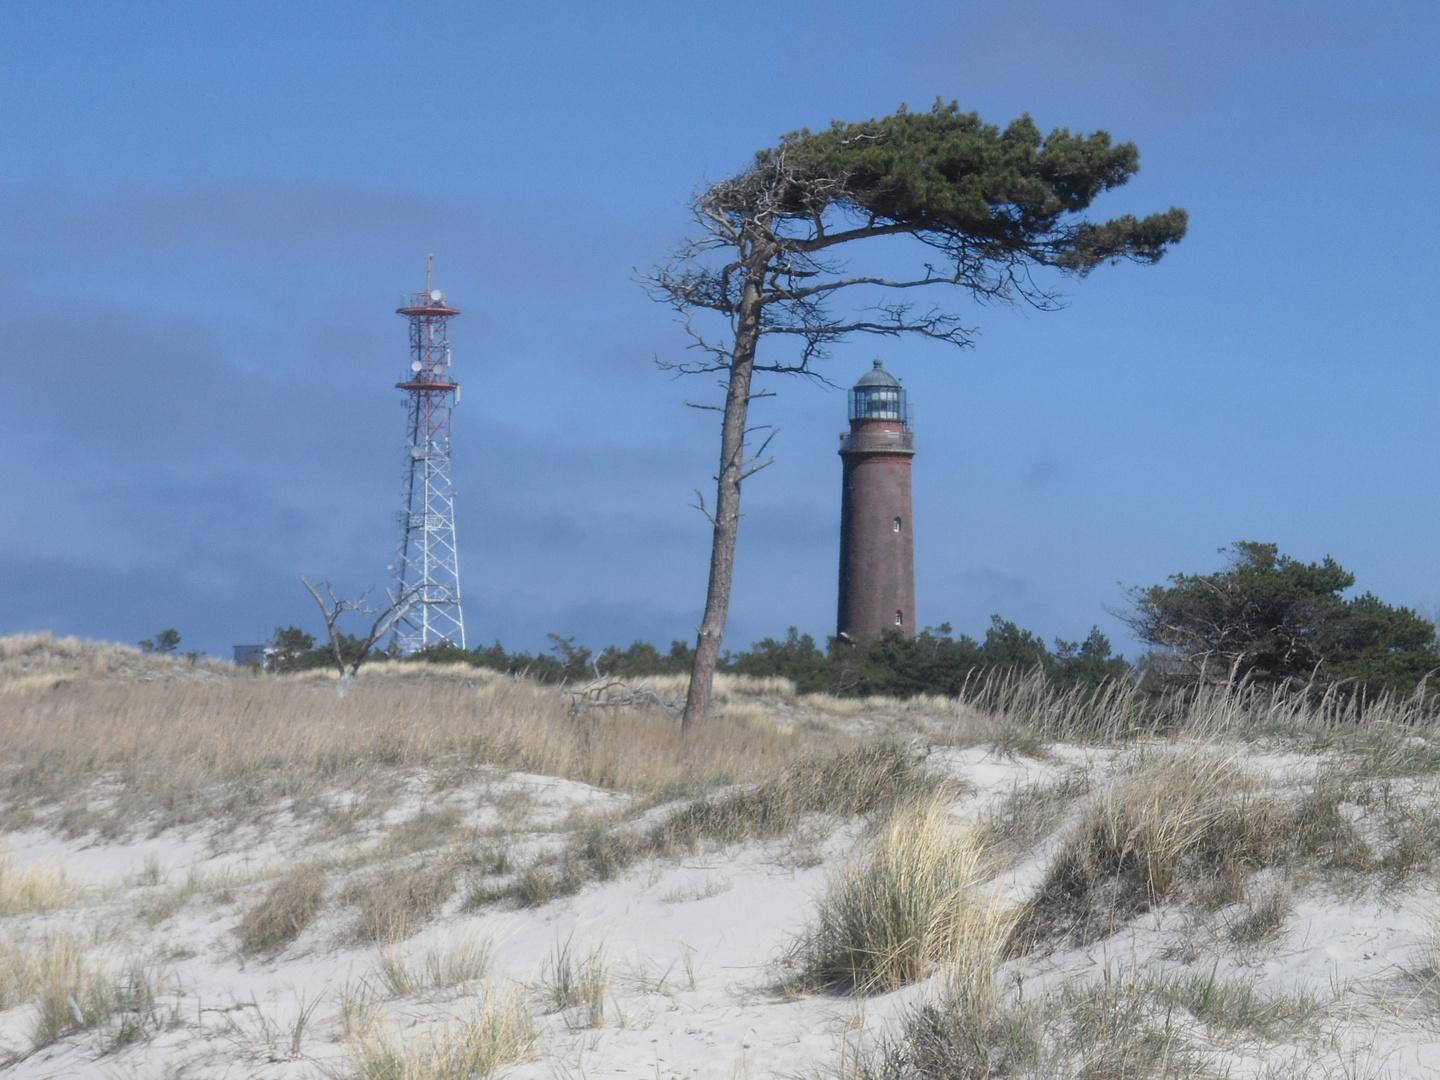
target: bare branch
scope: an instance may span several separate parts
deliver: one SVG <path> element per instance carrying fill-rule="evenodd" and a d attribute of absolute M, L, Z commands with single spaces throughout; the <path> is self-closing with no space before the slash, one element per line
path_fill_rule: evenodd
<path fill-rule="evenodd" d="M 400 594 L 388 593 L 389 604 L 382 608 L 366 607 L 365 603 L 372 590 L 367 590 L 358 600 L 352 600 L 337 596 L 329 581 L 321 582 L 330 601 L 325 599 L 305 575 L 301 575 L 302 582 L 315 600 L 324 620 L 332 654 L 340 679 L 337 689 L 337 697 L 343 697 L 348 690 L 350 682 L 368 657 L 376 642 L 397 625 L 422 597 L 418 588 Z M 357 639 L 357 653 L 348 665 L 344 656 L 343 637 L 338 625 L 340 618 L 347 613 L 375 616 L 366 639 Z"/>
<path fill-rule="evenodd" d="M 743 465 L 748 465 L 764 454 L 770 443 L 779 432 L 779 428 L 774 428 L 770 425 L 763 425 L 747 429 L 747 435 L 751 431 L 770 429 L 770 433 L 765 439 L 755 453 Z"/>
<path fill-rule="evenodd" d="M 697 497 L 697 502 L 688 505 L 699 510 L 714 527 L 716 520 L 706 507 L 704 497 L 698 488 L 694 490 Z"/>
<path fill-rule="evenodd" d="M 741 481 L 747 479 L 775 462 L 773 457 L 759 464 L 744 470 L 739 477 Z"/>

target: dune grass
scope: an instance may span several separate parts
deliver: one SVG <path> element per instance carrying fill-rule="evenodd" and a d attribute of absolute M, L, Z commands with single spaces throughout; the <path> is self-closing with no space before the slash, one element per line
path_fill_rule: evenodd
<path fill-rule="evenodd" d="M 135 647 L 116 643 L 84 641 L 73 637 L 55 638 L 47 632 L 0 636 L 0 698 L 44 693 L 69 682 L 99 679 L 118 681 L 148 681 L 223 677 L 234 670 L 229 665 L 213 660 L 192 661 L 189 657 L 143 653 Z"/>
<path fill-rule="evenodd" d="M 1264 993 L 1252 979 L 1220 977 L 1217 964 L 1208 971 L 1189 972 L 1149 978 L 1141 989 L 1160 1004 L 1182 1007 L 1201 1023 L 1222 1032 L 1237 1032 L 1267 1038 L 1291 1035 L 1303 1029 L 1322 1009 L 1321 1001 L 1308 991 L 1286 994 Z"/>
<path fill-rule="evenodd" d="M 486 978 L 490 969 L 493 946 L 489 939 L 467 936 L 431 947 L 417 957 L 409 957 L 396 946 L 382 949 L 376 970 L 379 983 L 394 997 L 412 996 L 420 993 L 446 990 Z"/>
<path fill-rule="evenodd" d="M 23 871 L 18 870 L 10 857 L 0 857 L 0 917 L 32 913 L 40 913 L 68 906 L 77 898 L 78 892 L 67 880 L 62 868 L 44 864 L 34 865 Z"/>
<path fill-rule="evenodd" d="M 1291 840 L 1293 817 L 1277 800 L 1254 793 L 1250 782 L 1227 755 L 1202 748 L 1183 753 L 1142 755 L 1132 772 L 1117 779 L 1093 802 L 1052 863 L 1037 896 L 1031 901 L 1016 928 L 1016 947 L 1022 949 L 1044 938 L 1071 938 L 1082 943 L 1107 935 L 1126 920 L 1177 891 L 1215 907 L 1242 898 L 1245 876 L 1279 857 Z"/>
<path fill-rule="evenodd" d="M 504 995 L 490 987 L 484 995 L 482 1003 L 465 1017 L 432 1027 L 425 1035 L 407 1040 L 393 1033 L 373 1032 L 359 1039 L 352 1047 L 349 1058 L 351 1074 L 356 1080 L 485 1080 L 502 1067 L 527 1059 L 537 1036 L 531 1016 L 521 995 Z"/>
<path fill-rule="evenodd" d="M 796 961 L 803 984 L 866 993 L 892 991 L 942 969 L 990 969 L 1008 930 L 1008 921 L 992 898 L 978 889 L 988 870 L 983 830 L 962 826 L 949 817 L 954 795 L 943 793 L 921 800 L 905 801 L 896 806 L 858 857 L 851 859 L 829 882 L 813 924 L 798 945 Z"/>
<path fill-rule="evenodd" d="M 897 1033 L 850 1056 L 836 1073 L 841 1080 L 1052 1080 L 1060 1076 L 1101 1080 L 1175 1080 L 1212 1075 L 1196 1041 L 1153 997 L 1150 985 L 1133 974 L 1114 973 L 1093 982 L 1069 982 L 1030 999 L 999 1000 L 990 990 L 976 994 L 974 978 L 966 985 L 948 984 L 938 999 L 908 1010 Z"/>
<path fill-rule="evenodd" d="M 359 912 L 354 934 L 358 939 L 382 945 L 393 944 L 411 936 L 439 914 L 442 906 L 455 893 L 458 862 L 453 856 L 445 856 L 427 865 L 399 865 L 388 868 L 355 882 L 346 890 L 345 899 L 357 905 Z"/>
<path fill-rule="evenodd" d="M 294 941 L 311 923 L 323 907 L 326 874 L 322 869 L 312 866 L 300 866 L 289 870 L 271 885 L 261 900 L 245 914 L 238 928 L 242 949 L 246 955 L 275 952 Z"/>
<path fill-rule="evenodd" d="M 570 1026 L 584 1028 L 599 1028 L 605 1026 L 605 1004 L 610 985 L 610 971 L 603 943 L 592 947 L 582 956 L 574 950 L 572 939 L 557 943 L 542 970 L 536 990 L 552 1011 L 561 1012 L 576 1011 Z"/>
<path fill-rule="evenodd" d="M 591 880 L 609 880 L 643 858 L 688 854 L 707 846 L 733 844 L 793 835 L 810 818 L 842 819 L 883 812 L 901 800 L 934 791 L 939 784 L 913 749 L 888 740 L 869 743 L 843 743 L 837 748 L 805 754 L 751 784 L 732 786 L 678 803 L 675 809 L 640 829 L 629 818 L 646 807 L 641 805 L 617 819 L 591 821 L 557 858 L 546 858 L 519 872 L 510 888 L 472 895 L 471 906 L 507 898 L 532 907 L 574 892 Z"/>
<path fill-rule="evenodd" d="M 1220 978 L 1215 970 L 1150 977 L 1137 969 L 1107 970 L 1101 979 L 1069 980 L 1033 996 L 995 994 L 992 968 L 977 968 L 969 979 L 947 982 L 936 999 L 913 1006 L 904 1015 L 898 1030 L 850 1057 L 837 1072 L 843 1080 L 1047 1080 L 1057 1077 L 1086 1077 L 1109 1080 L 1159 1080 L 1230 1075 L 1205 1053 L 1222 1046 L 1262 1047 L 1265 1041 L 1294 1037 L 1306 1031 L 1324 1011 L 1323 1003 L 1309 992 L 1266 993 L 1244 977 Z M 1266 1072 L 1265 1076 L 1320 1076 L 1298 1064 L 1293 1070 Z"/>
<path fill-rule="evenodd" d="M 1206 689 L 1160 699 L 1127 682 L 1060 692 L 1038 675 L 993 673 L 973 680 L 959 698 L 861 699 L 798 697 L 787 680 L 724 676 L 717 680 L 715 716 L 690 738 L 681 738 L 674 716 L 660 705 L 575 710 L 567 691 L 465 665 L 373 664 L 363 669 L 351 694 L 336 701 L 330 673 L 277 676 L 138 653 L 126 646 L 89 644 L 37 634 L 0 639 L 0 705 L 0 756 L 13 766 L 0 781 L 0 814 L 10 826 L 31 824 L 38 813 L 72 834 L 115 835 L 143 824 L 152 830 L 216 817 L 239 824 L 284 802 L 298 814 L 333 810 L 328 794 L 341 787 L 363 795 L 399 772 L 462 772 L 486 765 L 545 773 L 641 795 L 682 795 L 761 779 L 798 758 L 846 742 L 845 720 L 867 716 L 944 742 L 996 742 L 1011 753 L 1041 754 L 1049 741 L 1120 744 L 1143 736 L 1232 737 L 1281 734 L 1359 755 L 1388 774 L 1440 773 L 1440 749 L 1431 708 L 1421 701 L 1384 699 L 1365 704 L 1249 690 Z M 102 804 L 87 796 L 101 776 L 117 785 Z M 649 680 L 671 695 L 683 692 L 683 676 Z M 25 690 L 36 677 L 48 681 L 45 694 Z M 777 703 L 789 711 L 793 723 L 773 719 Z"/>
<path fill-rule="evenodd" d="M 440 773 L 489 765 L 561 776 L 620 791 L 681 794 L 763 777 L 807 750 L 836 741 L 829 732 L 797 731 L 747 713 L 739 718 L 716 717 L 693 738 L 682 739 L 676 720 L 663 707 L 619 708 L 575 715 L 563 690 L 464 666 L 436 670 L 417 664 L 381 664 L 363 669 L 354 689 L 341 701 L 323 676 L 262 676 L 245 673 L 191 680 L 78 679 L 41 694 L 0 694 L 0 756 L 12 765 L 0 782 L 0 799 L 10 827 L 31 823 L 38 812 L 68 832 L 116 835 L 143 825 L 152 830 L 216 817 L 240 824 L 284 801 L 296 814 L 327 812 L 329 792 L 344 788 L 363 794 L 388 776 L 423 769 Z M 98 807 L 87 792 L 102 776 L 116 784 L 113 795 Z"/>
<path fill-rule="evenodd" d="M 27 945 L 0 941 L 0 1011 L 27 1003 L 33 1006 L 28 1035 L 32 1049 L 42 1048 L 79 1031 L 96 1031 L 99 1050 L 103 1055 L 147 1038 L 177 1022 L 174 1008 L 161 1005 L 161 974 L 156 965 L 134 962 L 115 967 L 103 963 L 91 948 L 73 937 L 58 935 Z"/>

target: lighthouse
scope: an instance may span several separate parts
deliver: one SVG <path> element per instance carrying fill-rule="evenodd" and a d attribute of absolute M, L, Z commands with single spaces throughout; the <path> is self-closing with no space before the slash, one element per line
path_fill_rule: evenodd
<path fill-rule="evenodd" d="M 849 430 L 841 434 L 839 451 L 843 467 L 837 635 L 843 640 L 858 643 L 875 640 L 886 630 L 897 630 L 907 638 L 915 635 L 911 465 L 915 450 L 905 391 L 878 359 L 848 393 Z"/>

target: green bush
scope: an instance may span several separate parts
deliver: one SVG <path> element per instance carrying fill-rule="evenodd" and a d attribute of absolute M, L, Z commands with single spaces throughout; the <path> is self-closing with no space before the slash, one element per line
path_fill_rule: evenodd
<path fill-rule="evenodd" d="M 1164 684 L 1268 685 L 1346 694 L 1410 693 L 1440 665 L 1434 624 L 1407 608 L 1387 605 L 1369 593 L 1346 600 L 1340 595 L 1354 586 L 1355 576 L 1327 556 L 1321 563 L 1304 563 L 1279 553 L 1277 545 L 1241 540 L 1230 547 L 1228 568 L 1213 574 L 1172 574 L 1168 584 L 1133 590 L 1134 608 L 1128 620 L 1139 636 L 1159 653 L 1162 662 L 1151 666 L 1151 677 Z"/>

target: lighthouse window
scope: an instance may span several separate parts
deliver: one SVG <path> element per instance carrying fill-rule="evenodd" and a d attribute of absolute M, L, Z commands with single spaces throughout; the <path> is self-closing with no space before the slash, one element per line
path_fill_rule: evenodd
<path fill-rule="evenodd" d="M 904 626 L 903 610 L 897 610 L 895 614 L 895 626 Z"/>
<path fill-rule="evenodd" d="M 892 531 L 896 533 L 901 533 L 901 519 L 897 517 L 893 519 L 892 527 Z"/>

